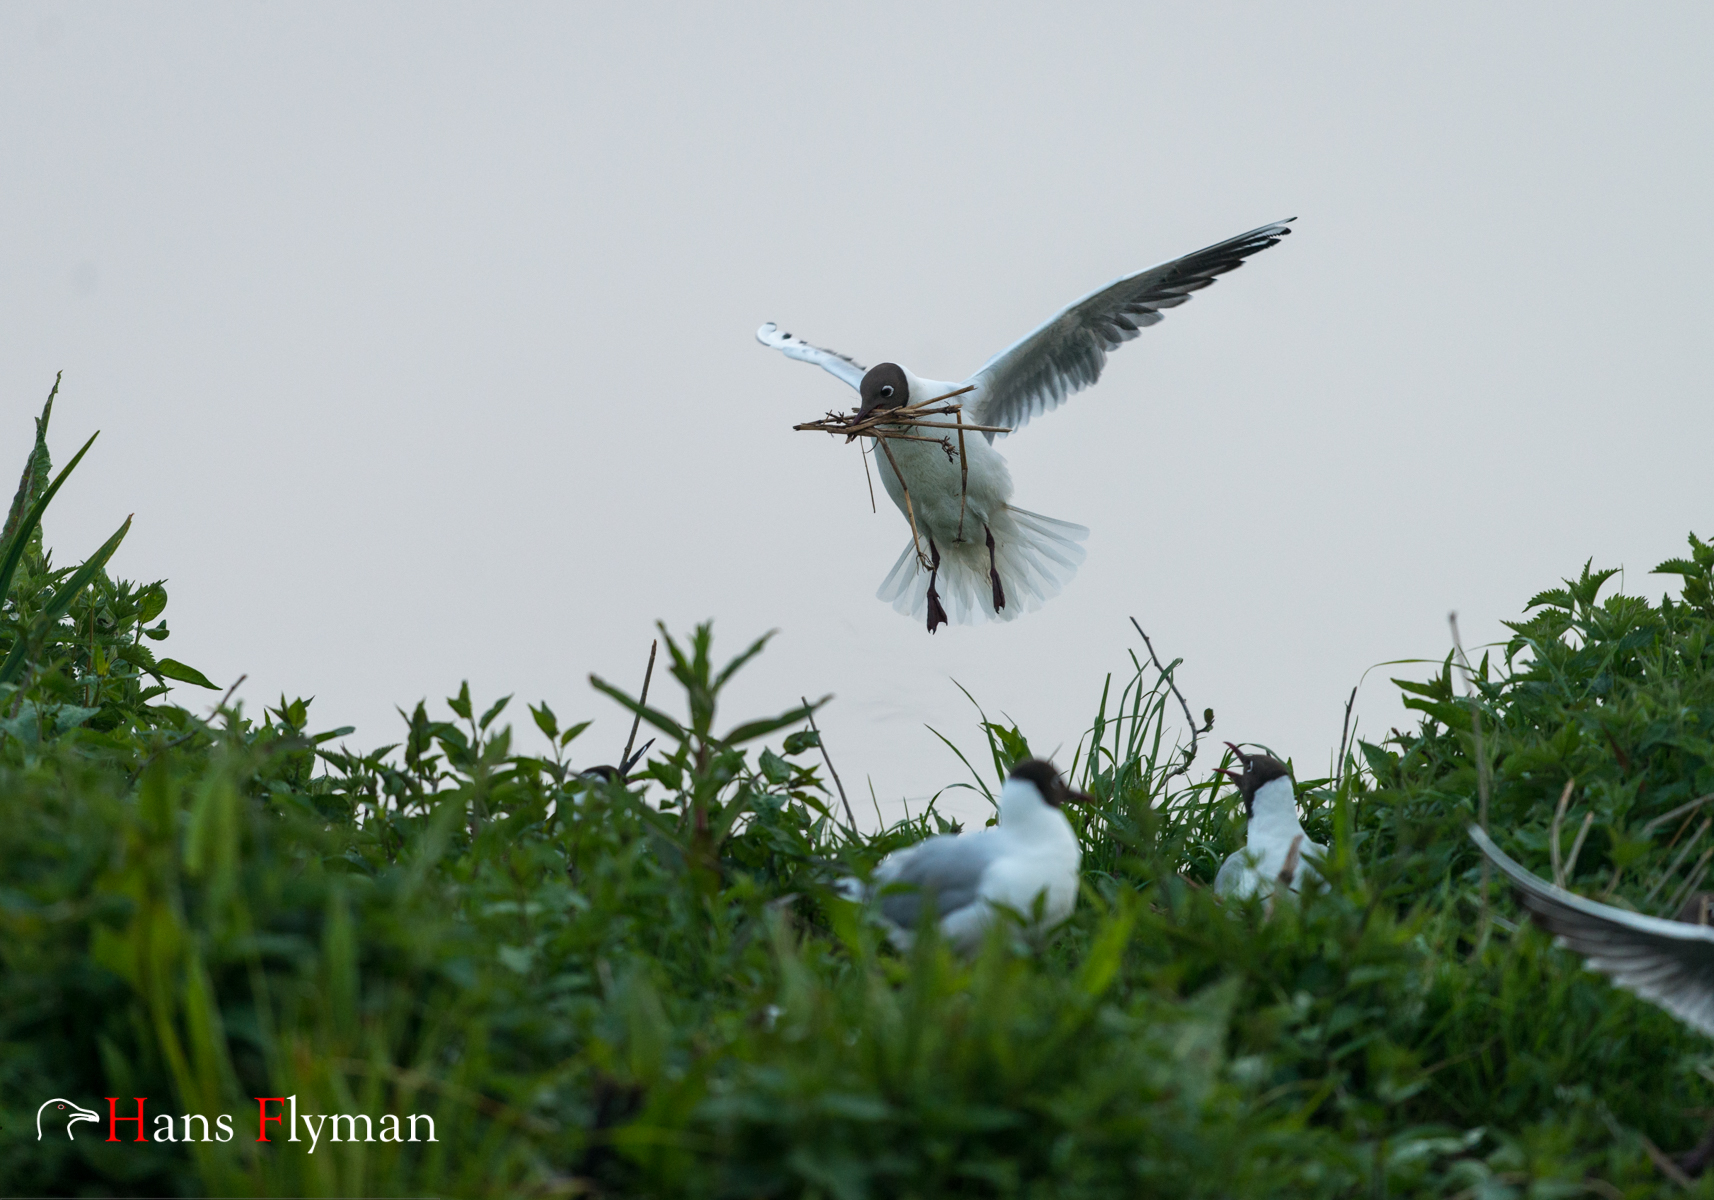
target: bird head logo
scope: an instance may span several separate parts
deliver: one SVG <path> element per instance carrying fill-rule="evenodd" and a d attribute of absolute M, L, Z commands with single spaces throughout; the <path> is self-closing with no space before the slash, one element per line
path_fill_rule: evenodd
<path fill-rule="evenodd" d="M 39 1107 L 36 1121 L 38 1133 L 38 1140 L 42 1140 L 44 1114 L 48 1119 L 50 1131 L 57 1127 L 57 1122 L 63 1122 L 68 1139 L 73 1139 L 72 1126 L 79 1122 L 87 1121 L 94 1123 L 99 1121 L 98 1114 L 64 1098 L 54 1098 L 45 1102 Z"/>

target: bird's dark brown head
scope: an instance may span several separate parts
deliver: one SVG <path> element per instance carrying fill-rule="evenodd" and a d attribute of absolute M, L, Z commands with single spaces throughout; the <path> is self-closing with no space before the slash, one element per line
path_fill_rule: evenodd
<path fill-rule="evenodd" d="M 1066 803 L 1088 804 L 1092 802 L 1088 795 L 1071 789 L 1065 784 L 1052 764 L 1044 760 L 1028 759 L 1017 763 L 1010 772 L 1010 778 L 1026 781 L 1034 785 L 1049 806 L 1058 807 Z"/>
<path fill-rule="evenodd" d="M 897 364 L 886 362 L 876 365 L 867 372 L 861 382 L 859 415 L 867 415 L 871 410 L 902 407 L 910 402 L 908 382 L 903 370 Z"/>
<path fill-rule="evenodd" d="M 1254 794 L 1264 785 L 1276 779 L 1289 776 L 1289 770 L 1282 762 L 1264 753 L 1246 754 L 1233 743 L 1227 742 L 1228 746 L 1245 768 L 1242 774 L 1222 767 L 1219 771 L 1238 786 L 1247 819 L 1253 815 Z"/>

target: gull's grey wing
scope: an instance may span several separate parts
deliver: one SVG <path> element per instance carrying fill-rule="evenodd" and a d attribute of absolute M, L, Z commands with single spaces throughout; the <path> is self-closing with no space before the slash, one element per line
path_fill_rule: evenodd
<path fill-rule="evenodd" d="M 756 336 L 761 344 L 778 350 L 792 358 L 818 365 L 855 389 L 859 388 L 867 369 L 849 357 L 830 350 L 814 346 L 791 334 L 780 331 L 774 323 L 770 322 L 760 326 Z"/>
<path fill-rule="evenodd" d="M 1107 354 L 1138 335 L 1140 329 L 1163 320 L 1162 310 L 1184 304 L 1192 293 L 1212 285 L 1216 277 L 1236 269 L 1248 257 L 1274 245 L 1289 233 L 1289 219 L 1259 228 L 1182 257 L 1126 276 L 1074 302 L 1022 339 L 995 356 L 968 381 L 980 388 L 974 410 L 975 423 L 1020 428 L 1034 416 L 1054 409 L 1073 393 L 1095 383 L 1104 369 Z"/>
<path fill-rule="evenodd" d="M 907 930 L 915 927 L 925 901 L 933 904 L 937 916 L 942 919 L 976 901 L 982 876 L 995 854 L 990 840 L 979 833 L 938 835 L 901 852 L 880 867 L 873 882 L 880 895 L 880 910 L 885 919 Z M 890 885 L 910 885 L 893 891 Z"/>
<path fill-rule="evenodd" d="M 1585 899 L 1536 877 L 1500 850 L 1480 828 L 1472 825 L 1468 833 L 1497 868 L 1510 880 L 1519 899 L 1539 924 L 1558 936 L 1562 943 L 1585 958 L 1588 967 L 1611 977 L 1617 984 L 1662 1007 L 1702 1033 L 1714 1037 L 1714 928 L 1647 916 Z"/>

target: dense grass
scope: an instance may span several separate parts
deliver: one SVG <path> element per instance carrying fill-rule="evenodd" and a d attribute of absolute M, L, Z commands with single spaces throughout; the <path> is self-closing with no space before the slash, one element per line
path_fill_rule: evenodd
<path fill-rule="evenodd" d="M 901 958 L 830 882 L 941 826 L 933 812 L 874 835 L 847 831 L 801 705 L 739 723 L 719 712 L 720 688 L 763 644 L 719 666 L 708 626 L 673 640 L 643 719 L 662 746 L 629 787 L 578 776 L 583 746 L 544 704 L 529 710 L 537 754 L 515 747 L 506 699 L 480 706 L 461 688 L 443 720 L 416 705 L 395 744 L 362 756 L 334 748 L 350 730 L 314 732 L 307 702 L 285 700 L 258 716 L 165 686 L 207 684 L 193 669 L 151 652 L 167 636 L 165 588 L 52 565 L 27 514 L 50 478 L 40 438 L 6 534 L 17 553 L 0 633 L 0 1193 L 103 1195 L 1121 1196 L 1646 1195 L 1674 1191 L 1646 1157 L 1642 1137 L 1676 1149 L 1700 1135 L 1710 1047 L 1659 1011 L 1611 989 L 1527 927 L 1497 888 L 1484 903 L 1479 863 L 1464 835 L 1483 785 L 1500 842 L 1543 875 L 1594 813 L 1569 877 L 1576 889 L 1658 913 L 1688 884 L 1714 838 L 1701 816 L 1649 822 L 1714 788 L 1714 549 L 1692 540 L 1681 602 L 1598 596 L 1607 574 L 1589 572 L 1533 599 L 1504 653 L 1478 669 L 1479 733 L 1452 666 L 1404 687 L 1421 727 L 1352 749 L 1333 780 L 1300 780 L 1311 834 L 1331 846 L 1327 893 L 1275 909 L 1217 904 L 1205 886 L 1241 834 L 1233 796 L 1204 754 L 1181 774 L 1164 677 L 1136 660 L 1103 688 L 1074 776 L 1100 803 L 1084 820 L 1086 890 L 1074 919 L 1036 953 L 1017 953 L 1003 933 L 969 963 L 927 939 Z M 35 1141 L 35 1105 L 59 1095 L 107 1112 L 105 1097 L 149 1096 L 149 1112 L 234 1115 L 231 1142 L 105 1142 L 90 1134 Z M 255 1096 L 293 1096 L 308 1113 L 432 1114 L 437 1142 L 257 1144 Z M 1025 732 L 981 720 L 987 755 L 969 771 L 949 755 L 949 779 L 989 790 L 1028 748 Z"/>

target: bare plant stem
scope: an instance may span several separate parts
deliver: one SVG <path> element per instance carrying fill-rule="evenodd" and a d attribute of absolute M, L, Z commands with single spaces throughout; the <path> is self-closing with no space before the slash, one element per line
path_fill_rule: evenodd
<path fill-rule="evenodd" d="M 1663 886 L 1676 872 L 1693 847 L 1704 835 L 1714 822 L 1714 818 L 1705 818 L 1694 834 L 1675 857 L 1669 866 L 1656 881 L 1639 905 L 1639 909 L 1648 905 Z"/>
<path fill-rule="evenodd" d="M 1675 894 L 1662 911 L 1662 915 L 1669 918 L 1675 917 L 1687 898 L 1691 895 L 1707 873 L 1710 858 L 1714 858 L 1714 847 L 1709 847 L 1699 858 L 1685 883 Z"/>
<path fill-rule="evenodd" d="M 1575 785 L 1575 777 L 1567 779 L 1550 825 L 1550 855 L 1554 885 L 1561 887 L 1565 886 L 1566 873 L 1562 866 L 1561 860 L 1560 841 L 1561 825 L 1568 802 Z"/>
<path fill-rule="evenodd" d="M 880 439 L 878 443 L 886 454 L 898 480 L 906 502 L 906 511 L 913 536 L 913 545 L 921 567 L 926 570 L 933 570 L 927 555 L 923 554 L 914 509 L 908 488 L 885 439 Z"/>
<path fill-rule="evenodd" d="M 1471 711 L 1474 748 L 1477 759 L 1477 776 L 1479 799 L 1479 825 L 1484 833 L 1488 832 L 1489 798 L 1489 766 L 1485 752 L 1480 713 L 1480 706 L 1473 680 L 1474 674 L 1462 645 L 1457 622 L 1456 611 L 1449 613 L 1449 623 L 1462 674 Z M 1481 907 L 1485 936 L 1488 911 L 1488 898 L 1491 870 L 1490 864 L 1484 854 L 1481 866 Z M 1478 946 L 1485 940 L 1484 936 L 1478 938 Z"/>
<path fill-rule="evenodd" d="M 640 698 L 638 702 L 639 711 L 646 703 L 647 697 L 658 647 L 658 639 L 651 642 L 651 649 Z M 639 729 L 641 715 L 640 711 L 634 714 L 633 724 L 622 755 L 619 761 L 622 772 L 630 761 L 632 749 Z M 621 785 L 627 781 L 623 773 L 619 776 Z"/>
<path fill-rule="evenodd" d="M 1135 618 L 1131 617 L 1132 624 L 1144 641 L 1150 657 L 1157 670 L 1166 681 L 1174 696 L 1179 700 L 1188 724 L 1192 740 L 1191 748 L 1185 753 L 1184 762 L 1167 776 L 1186 775 L 1198 751 L 1199 730 L 1189 708 L 1172 675 L 1161 663 L 1153 648 L 1151 641 Z"/>
<path fill-rule="evenodd" d="M 962 533 L 965 515 L 968 479 L 968 463 L 965 451 L 965 434 L 961 406 L 956 416 L 958 428 L 958 448 L 961 477 L 960 510 L 958 527 L 955 541 L 963 542 Z"/>
<path fill-rule="evenodd" d="M 854 816 L 842 783 L 831 761 L 830 755 L 813 717 L 813 712 L 809 712 L 808 717 L 810 729 L 817 734 L 817 743 L 822 753 L 824 760 L 835 783 L 848 819 L 848 825 L 854 835 L 857 831 Z M 801 697 L 804 707 L 809 708 L 807 697 Z"/>
<path fill-rule="evenodd" d="M 1343 787 L 1346 771 L 1346 764 L 1352 712 L 1359 685 L 1353 687 L 1345 708 L 1337 770 L 1336 789 Z"/>
<path fill-rule="evenodd" d="M 1570 879 L 1574 873 L 1576 863 L 1595 815 L 1593 809 L 1586 814 L 1566 862 L 1565 871 L 1566 878 Z"/>

